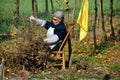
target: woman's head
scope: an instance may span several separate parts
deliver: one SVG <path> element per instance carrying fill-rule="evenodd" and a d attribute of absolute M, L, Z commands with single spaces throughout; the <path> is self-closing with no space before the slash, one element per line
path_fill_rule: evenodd
<path fill-rule="evenodd" d="M 64 17 L 64 13 L 61 11 L 57 11 L 53 13 L 52 20 L 54 25 L 58 25 L 59 23 L 63 22 Z"/>

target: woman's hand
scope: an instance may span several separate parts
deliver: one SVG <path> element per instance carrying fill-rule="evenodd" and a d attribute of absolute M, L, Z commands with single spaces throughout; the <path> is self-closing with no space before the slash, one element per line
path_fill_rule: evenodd
<path fill-rule="evenodd" d="M 30 16 L 30 21 L 35 21 L 36 23 L 36 18 L 34 16 Z"/>

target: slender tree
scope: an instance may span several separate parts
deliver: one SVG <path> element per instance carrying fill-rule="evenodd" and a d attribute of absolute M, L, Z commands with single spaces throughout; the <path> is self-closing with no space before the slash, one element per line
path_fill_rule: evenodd
<path fill-rule="evenodd" d="M 95 0 L 95 15 L 93 28 L 93 35 L 94 47 L 94 51 L 95 51 L 97 47 L 96 38 L 96 28 L 97 16 L 98 7 L 97 6 L 97 0 Z"/>
<path fill-rule="evenodd" d="M 38 9 L 37 0 L 35 0 L 35 12 L 38 17 Z"/>
<path fill-rule="evenodd" d="M 45 0 L 45 4 L 46 12 L 48 12 L 48 0 Z"/>
<path fill-rule="evenodd" d="M 72 23 L 76 23 L 74 22 L 74 18 L 76 7 L 76 0 L 74 0 L 74 5 L 72 13 L 72 20 L 71 18 Z M 72 33 L 72 37 L 75 37 L 74 31 L 74 27 L 73 29 Z"/>
<path fill-rule="evenodd" d="M 113 26 L 113 0 L 110 0 L 110 4 L 111 14 L 110 18 L 111 16 L 110 20 L 111 30 L 110 38 L 116 37 L 115 36 L 115 34 Z"/>
<path fill-rule="evenodd" d="M 32 0 L 32 11 L 34 14 L 34 2 L 36 1 Z"/>
<path fill-rule="evenodd" d="M 53 14 L 54 10 L 53 0 L 50 0 L 51 4 L 52 12 Z"/>
<path fill-rule="evenodd" d="M 69 51 L 69 55 L 68 55 L 68 62 L 69 62 L 68 66 L 70 70 L 71 65 L 72 64 L 72 47 L 71 47 L 71 39 L 70 39 L 70 36 L 68 40 L 68 51 Z M 69 1 L 68 0 L 66 0 L 65 4 L 66 3 L 67 7 L 65 11 L 67 12 L 67 15 L 68 15 L 68 20 L 69 20 Z M 67 24 L 68 25 L 68 24 Z M 69 26 L 68 27 L 69 27 Z"/>
<path fill-rule="evenodd" d="M 16 9 L 14 13 L 14 16 L 17 23 L 19 20 L 19 6 L 20 0 L 16 0 Z"/>
<path fill-rule="evenodd" d="M 33 14 L 39 15 L 38 14 L 38 9 L 37 0 L 32 0 L 32 10 Z"/>
<path fill-rule="evenodd" d="M 104 19 L 103 6 L 103 0 L 100 0 L 101 6 L 101 12 L 102 24 L 103 35 L 104 37 L 104 41 L 107 41 L 107 36 L 105 30 L 104 23 Z"/>
<path fill-rule="evenodd" d="M 72 23 L 74 23 L 74 18 L 76 7 L 76 0 L 74 0 L 74 5 L 72 15 Z"/>

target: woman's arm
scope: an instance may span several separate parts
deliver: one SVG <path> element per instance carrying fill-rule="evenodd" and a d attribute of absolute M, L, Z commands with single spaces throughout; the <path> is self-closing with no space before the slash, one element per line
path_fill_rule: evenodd
<path fill-rule="evenodd" d="M 58 40 L 59 42 L 59 37 L 56 35 L 54 35 L 48 38 L 44 39 L 44 43 L 45 42 L 49 44 L 53 44 L 57 42 Z"/>
<path fill-rule="evenodd" d="M 46 22 L 46 20 L 38 19 L 33 16 L 31 16 L 30 19 L 31 22 L 32 20 L 36 22 L 37 24 L 38 25 L 43 26 L 41 27 L 45 26 Z"/>

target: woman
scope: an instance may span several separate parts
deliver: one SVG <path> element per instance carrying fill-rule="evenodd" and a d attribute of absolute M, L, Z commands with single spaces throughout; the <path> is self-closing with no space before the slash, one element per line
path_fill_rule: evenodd
<path fill-rule="evenodd" d="M 59 48 L 66 35 L 67 34 L 65 25 L 63 21 L 64 21 L 64 13 L 60 11 L 56 11 L 56 13 L 55 11 L 52 17 L 52 21 L 51 22 L 45 21 L 47 20 L 38 19 L 32 16 L 30 18 L 31 21 L 34 21 L 39 25 L 43 27 L 43 25 L 46 30 L 47 28 L 47 38 L 44 39 L 44 42 L 49 44 L 50 49 L 53 51 L 57 51 Z"/>

